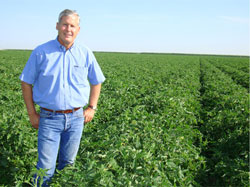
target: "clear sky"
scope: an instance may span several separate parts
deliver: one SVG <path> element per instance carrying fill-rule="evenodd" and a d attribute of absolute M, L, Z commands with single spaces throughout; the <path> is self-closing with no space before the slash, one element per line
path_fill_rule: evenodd
<path fill-rule="evenodd" d="M 56 23 L 60 12 L 67 8 L 76 10 L 79 14 L 81 18 L 81 30 L 77 38 L 79 42 L 84 44 L 94 51 L 146 52 L 184 53 L 211 54 L 249 55 L 249 0 L 35 0 L 0 0 L 0 21 L 1 25 L 0 30 L 0 49 L 33 49 L 38 45 L 56 38 L 57 34 L 56 28 Z"/>

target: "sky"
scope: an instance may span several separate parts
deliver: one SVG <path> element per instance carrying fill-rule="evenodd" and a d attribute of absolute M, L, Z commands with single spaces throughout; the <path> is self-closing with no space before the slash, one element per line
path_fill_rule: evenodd
<path fill-rule="evenodd" d="M 56 25 L 59 13 L 66 8 L 76 10 L 81 18 L 81 29 L 76 41 L 87 46 L 94 51 L 137 52 L 172 53 L 203 54 L 242 55 L 250 55 L 249 48 L 249 0 L 119 0 L 24 0 L 0 0 L 0 5 L 1 9 L 0 14 L 0 49 L 33 49 L 39 45 L 57 37 Z"/>

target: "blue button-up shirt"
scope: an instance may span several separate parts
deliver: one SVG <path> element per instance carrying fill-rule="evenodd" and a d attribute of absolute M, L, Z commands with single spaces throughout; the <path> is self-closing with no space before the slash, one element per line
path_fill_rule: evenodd
<path fill-rule="evenodd" d="M 104 82 L 105 78 L 92 52 L 87 47 L 81 46 L 76 43 L 73 44 L 71 48 L 67 50 L 55 39 L 41 45 L 34 49 L 20 77 L 21 80 L 29 84 L 33 84 L 33 101 L 42 107 L 54 110 L 63 110 L 76 108 L 85 106 L 89 101 L 90 87 L 89 83 L 93 85 L 96 85 Z"/>

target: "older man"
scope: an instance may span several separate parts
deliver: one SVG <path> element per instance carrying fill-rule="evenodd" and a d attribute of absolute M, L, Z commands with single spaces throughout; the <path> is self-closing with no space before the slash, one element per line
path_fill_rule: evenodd
<path fill-rule="evenodd" d="M 79 22 L 81 17 L 74 11 L 66 9 L 60 13 L 58 22 L 56 26 L 58 33 L 57 38 L 39 46 L 34 49 L 20 77 L 22 84 L 23 97 L 26 105 L 30 121 L 33 127 L 38 129 L 38 159 L 37 168 L 47 169 L 47 175 L 44 179 L 44 187 L 53 175 L 56 167 L 57 155 L 58 157 L 58 170 L 62 169 L 69 164 L 73 164 L 78 151 L 84 123 L 90 122 L 94 116 L 101 88 L 101 83 L 104 82 L 105 78 L 92 52 L 87 48 L 76 43 L 75 40 L 80 30 Z M 40 105 L 40 114 L 38 114 L 33 103 Z M 87 105 L 88 106 L 84 111 L 83 107 Z"/>

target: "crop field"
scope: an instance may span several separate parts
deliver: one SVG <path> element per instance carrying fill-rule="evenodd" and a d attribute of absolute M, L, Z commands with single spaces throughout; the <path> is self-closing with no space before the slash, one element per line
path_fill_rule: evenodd
<path fill-rule="evenodd" d="M 176 186 L 249 186 L 249 57 L 186 55 L 156 54 L 102 53 L 97 51 L 96 57 L 104 73 L 106 80 L 103 84 L 97 112 L 93 121 L 85 125 L 79 152 L 74 166 L 66 168 L 56 174 L 50 186 L 141 186 L 145 187 Z M 37 158 L 37 131 L 31 127 L 22 97 L 19 76 L 31 52 L 22 50 L 0 51 L 0 180 L 0 186 L 28 186 L 35 170 Z"/>

